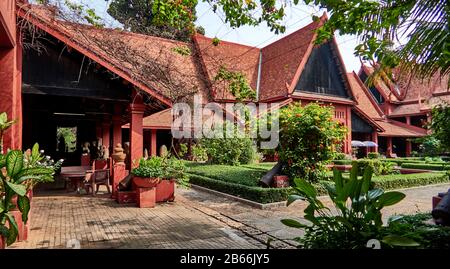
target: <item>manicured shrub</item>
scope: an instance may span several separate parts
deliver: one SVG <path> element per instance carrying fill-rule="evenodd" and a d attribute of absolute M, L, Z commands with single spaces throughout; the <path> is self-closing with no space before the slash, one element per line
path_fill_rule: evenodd
<path fill-rule="evenodd" d="M 221 192 L 233 195 L 250 200 L 261 203 L 267 203 L 283 201 L 287 200 L 288 197 L 293 190 L 290 188 L 265 188 L 253 186 L 248 186 L 240 184 L 228 182 L 207 177 L 193 174 L 189 174 L 190 180 L 191 183 L 200 186 L 204 187 Z"/>
<path fill-rule="evenodd" d="M 419 163 L 404 163 L 400 166 L 403 168 L 415 169 L 432 170 L 439 171 L 450 170 L 450 164 L 437 164 Z"/>
<path fill-rule="evenodd" d="M 379 153 L 377 152 L 369 152 L 367 156 L 369 159 L 376 159 L 380 157 Z"/>
<path fill-rule="evenodd" d="M 383 162 L 379 159 L 360 159 L 358 160 L 353 162 L 352 164 L 356 162 L 358 163 L 358 166 L 359 170 L 358 175 L 362 176 L 364 171 L 365 168 L 366 170 L 366 167 L 371 167 L 374 173 L 374 175 L 384 175 L 393 173 L 394 164 L 390 162 Z"/>
<path fill-rule="evenodd" d="M 238 132 L 240 132 L 239 130 L 235 129 L 232 137 L 226 137 L 223 132 L 221 137 L 218 133 L 222 132 L 222 128 L 218 127 L 215 131 L 217 135 L 211 138 L 203 138 L 200 140 L 200 144 L 205 150 L 208 157 L 208 162 L 215 164 L 219 164 L 236 165 L 253 163 L 257 156 L 255 147 L 252 139 L 246 135 Z M 232 128 L 232 126 L 227 123 L 223 129 L 228 128 Z"/>
<path fill-rule="evenodd" d="M 268 170 L 250 168 L 241 166 L 219 165 L 210 165 L 202 164 L 188 163 L 187 165 L 189 168 L 189 173 L 208 177 L 214 179 L 223 181 L 233 183 L 249 186 L 258 186 L 258 182 L 260 179 L 270 168 L 266 169 Z"/>
<path fill-rule="evenodd" d="M 343 125 L 333 119 L 333 108 L 322 106 L 317 103 L 311 103 L 303 107 L 299 102 L 290 105 L 282 109 L 279 114 L 280 128 L 280 139 L 279 154 L 280 160 L 287 164 L 287 168 L 285 172 L 292 178 L 299 177 L 311 182 L 318 182 L 323 176 L 326 170 L 325 164 L 336 156 L 336 148 L 340 147 L 347 131 Z"/>
<path fill-rule="evenodd" d="M 450 182 L 449 176 L 443 173 L 430 172 L 430 173 L 403 174 L 390 175 L 378 176 L 374 177 L 373 182 L 375 187 L 378 187 L 384 189 L 390 189 L 405 188 L 417 186 L 422 186 L 426 185 L 443 183 Z"/>
<path fill-rule="evenodd" d="M 352 161 L 353 160 L 333 160 L 332 162 L 336 165 L 351 165 Z"/>

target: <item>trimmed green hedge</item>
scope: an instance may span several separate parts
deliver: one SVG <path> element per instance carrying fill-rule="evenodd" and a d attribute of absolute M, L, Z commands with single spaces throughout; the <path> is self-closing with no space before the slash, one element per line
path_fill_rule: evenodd
<path fill-rule="evenodd" d="M 257 168 L 252 168 L 241 166 L 217 165 L 212 165 L 192 163 L 187 163 L 188 171 L 189 173 L 203 176 L 222 181 L 244 185 L 249 186 L 258 186 L 258 182 L 260 179 L 270 168 L 265 167 Z"/>
<path fill-rule="evenodd" d="M 269 203 L 273 202 L 286 201 L 292 190 L 291 188 L 268 188 L 247 186 L 239 184 L 217 180 L 203 176 L 191 174 L 189 173 L 190 183 L 204 187 L 214 190 L 226 193 L 257 202 L 262 203 Z"/>
<path fill-rule="evenodd" d="M 407 163 L 421 164 L 433 164 L 440 165 L 449 164 L 446 162 L 425 162 L 424 160 L 406 159 L 380 159 L 383 161 L 389 162 L 393 162 L 400 166 L 403 164 Z"/>
<path fill-rule="evenodd" d="M 428 173 L 402 174 L 388 175 L 378 176 L 374 177 L 372 181 L 376 187 L 381 188 L 386 190 L 390 189 L 405 188 L 417 186 L 421 186 L 433 184 L 446 183 L 450 182 L 449 176 L 443 173 L 430 172 Z"/>
<path fill-rule="evenodd" d="M 442 171 L 446 170 L 450 170 L 450 164 L 437 164 L 419 163 L 404 163 L 400 166 L 403 168 L 417 169 L 430 170 Z"/>
<path fill-rule="evenodd" d="M 350 165 L 352 164 L 352 160 L 333 160 L 332 163 L 334 163 L 336 165 Z"/>

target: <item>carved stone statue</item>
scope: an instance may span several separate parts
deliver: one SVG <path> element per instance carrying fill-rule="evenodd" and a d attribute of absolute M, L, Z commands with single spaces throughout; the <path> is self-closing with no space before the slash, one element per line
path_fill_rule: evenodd
<path fill-rule="evenodd" d="M 90 148 L 89 150 L 90 144 L 89 142 L 84 142 L 82 149 L 82 154 L 85 155 L 89 154 L 90 152 Z"/>
<path fill-rule="evenodd" d="M 114 152 L 111 156 L 113 159 L 115 163 L 123 163 L 125 160 L 127 155 L 124 153 L 124 149 L 123 149 L 121 144 L 119 142 L 114 149 Z"/>

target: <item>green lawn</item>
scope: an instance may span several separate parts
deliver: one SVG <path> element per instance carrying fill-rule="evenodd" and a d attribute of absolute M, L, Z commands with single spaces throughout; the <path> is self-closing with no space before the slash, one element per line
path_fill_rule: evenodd
<path fill-rule="evenodd" d="M 213 165 L 190 162 L 187 162 L 188 172 L 190 176 L 191 183 L 251 200 L 262 203 L 285 201 L 292 190 L 291 188 L 263 188 L 258 185 L 260 178 L 276 164 L 274 163 L 264 163 L 238 166 L 218 165 Z M 373 183 L 375 187 L 382 188 L 386 190 L 390 189 L 403 188 L 450 182 L 449 176 L 442 172 L 429 172 L 431 173 L 403 174 L 397 174 L 377 176 L 373 176 Z M 325 181 L 332 182 L 332 171 L 329 171 L 326 178 L 318 184 L 314 184 L 320 194 L 325 196 L 326 192 L 324 187 Z M 348 177 L 348 173 L 344 173 L 344 177 Z"/>

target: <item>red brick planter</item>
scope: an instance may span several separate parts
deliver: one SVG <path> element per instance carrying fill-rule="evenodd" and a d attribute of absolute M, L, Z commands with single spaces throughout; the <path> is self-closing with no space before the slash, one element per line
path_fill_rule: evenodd
<path fill-rule="evenodd" d="M 159 178 L 145 178 L 133 176 L 133 186 L 136 188 L 153 188 L 161 182 L 161 179 Z"/>
<path fill-rule="evenodd" d="M 151 208 L 155 207 L 156 203 L 156 188 L 152 187 L 154 188 L 138 188 L 136 191 L 137 204 L 139 208 Z"/>
<path fill-rule="evenodd" d="M 173 179 L 169 180 L 163 180 L 158 184 L 156 186 L 156 202 L 165 202 L 170 201 L 170 202 L 174 201 L 175 197 L 175 181 L 176 180 Z"/>

